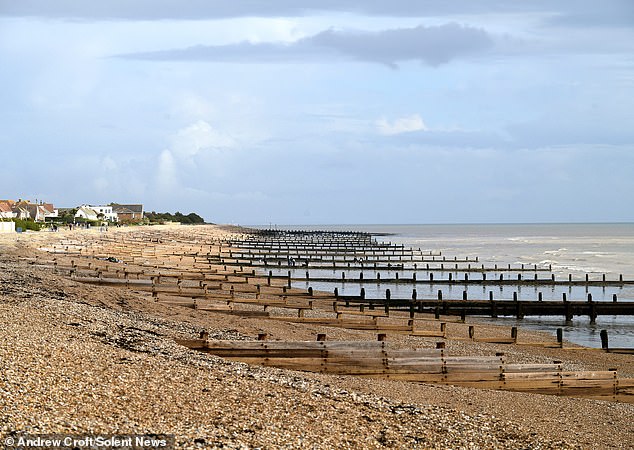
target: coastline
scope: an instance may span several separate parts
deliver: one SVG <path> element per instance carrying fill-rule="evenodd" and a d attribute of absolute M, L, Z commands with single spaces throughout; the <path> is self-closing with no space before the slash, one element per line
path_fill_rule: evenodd
<path fill-rule="evenodd" d="M 45 432 L 147 432 L 176 434 L 177 448 L 197 448 L 195 439 L 204 439 L 203 447 L 278 446 L 326 448 L 336 447 L 373 448 L 409 446 L 423 448 L 471 447 L 480 448 L 618 448 L 634 441 L 634 429 L 629 420 L 634 414 L 634 405 L 601 401 L 459 387 L 429 385 L 300 372 L 252 366 L 190 351 L 174 343 L 174 338 L 192 338 L 203 328 L 218 339 L 252 338 L 265 331 L 274 339 L 314 340 L 317 333 L 327 332 L 329 339 L 377 339 L 373 333 L 356 330 L 335 330 L 325 327 L 241 318 L 155 303 L 145 294 L 117 288 L 85 285 L 30 264 L 38 248 L 77 233 L 99 236 L 99 230 L 0 236 L 3 290 L 0 298 L 3 377 L 2 438 L 16 431 Z M 634 376 L 634 364 L 629 355 L 613 355 L 595 351 L 526 348 L 452 340 L 450 332 L 446 351 L 474 355 L 503 351 L 519 361 L 563 360 L 573 368 L 600 370 L 615 366 L 623 374 Z M 388 336 L 397 346 L 432 345 L 434 340 Z M 188 227 L 167 226 L 151 228 L 158 233 L 188 234 Z M 520 330 L 521 335 L 537 340 L 545 338 L 543 334 Z M 225 228 L 204 225 L 206 233 L 223 233 Z M 131 229 L 110 229 L 111 235 L 136 231 Z M 486 324 L 483 328 L 493 333 L 498 326 Z"/>

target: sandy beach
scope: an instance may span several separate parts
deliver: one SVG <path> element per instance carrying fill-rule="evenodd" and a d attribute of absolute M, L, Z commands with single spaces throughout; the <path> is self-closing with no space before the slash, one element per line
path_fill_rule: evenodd
<path fill-rule="evenodd" d="M 634 404 L 557 396 L 329 375 L 249 365 L 193 351 L 176 343 L 174 339 L 193 339 L 206 329 L 210 339 L 254 339 L 261 332 L 273 340 L 314 341 L 318 333 L 326 333 L 329 340 L 376 340 L 377 333 L 216 313 L 152 301 L 151 293 L 116 287 L 84 284 L 35 262 L 50 248 L 65 239 L 99 240 L 99 229 L 0 235 L 0 366 L 0 440 L 22 433 L 173 433 L 177 448 L 593 448 L 631 448 L 634 444 Z M 502 351 L 509 360 L 520 363 L 545 363 L 557 360 L 572 370 L 618 370 L 619 376 L 634 377 L 634 358 L 630 355 L 612 354 L 590 349 L 577 350 L 472 342 L 460 338 L 470 324 L 477 324 L 478 333 L 494 335 L 505 332 L 495 325 L 468 319 L 466 324 L 448 324 L 446 352 L 456 355 L 494 355 Z M 439 339 L 389 334 L 386 339 L 397 348 L 433 347 Z M 167 246 L 175 236 L 190 237 L 191 227 L 163 226 L 151 229 Z M 233 232 L 225 227 L 205 226 L 195 230 L 211 237 Z M 520 329 L 520 341 L 545 341 L 553 337 Z M 109 229 L 108 237 L 137 232 L 137 227 Z"/>

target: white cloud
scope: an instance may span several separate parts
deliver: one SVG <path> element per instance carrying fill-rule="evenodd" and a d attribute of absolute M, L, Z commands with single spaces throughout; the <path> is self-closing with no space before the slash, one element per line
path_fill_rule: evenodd
<path fill-rule="evenodd" d="M 201 154 L 235 147 L 236 143 L 233 138 L 213 128 L 210 124 L 202 120 L 200 120 L 178 131 L 172 140 L 172 153 L 175 158 L 182 162 L 193 162 L 193 158 Z"/>
<path fill-rule="evenodd" d="M 229 136 L 217 130 L 204 120 L 198 120 L 175 133 L 171 139 L 171 145 L 162 151 L 158 157 L 156 177 L 156 185 L 161 192 L 172 194 L 176 192 L 194 188 L 195 181 L 200 181 L 200 174 L 205 173 L 207 177 L 215 175 L 221 175 L 224 171 L 228 159 L 227 150 L 237 147 L 236 141 Z"/>
<path fill-rule="evenodd" d="M 177 187 L 178 183 L 176 166 L 174 158 L 170 150 L 166 149 L 161 152 L 159 157 L 157 179 L 157 184 L 160 190 L 167 192 Z"/>
<path fill-rule="evenodd" d="M 384 135 L 393 135 L 416 131 L 428 131 L 428 129 L 420 115 L 414 114 L 409 116 L 398 118 L 391 122 L 384 118 L 379 119 L 376 123 L 379 132 Z"/>

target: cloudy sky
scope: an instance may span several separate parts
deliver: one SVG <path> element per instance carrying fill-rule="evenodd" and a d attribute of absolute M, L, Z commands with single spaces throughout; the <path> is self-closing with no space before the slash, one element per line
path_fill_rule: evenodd
<path fill-rule="evenodd" d="M 341 0 L 109 0 L 0 0 L 0 145 L 3 157 L 0 198 L 44 199 L 62 207 L 86 203 L 143 202 L 147 210 L 197 212 L 209 221 L 241 224 L 605 222 L 634 220 L 634 3 L 630 0 L 511 1 Z"/>

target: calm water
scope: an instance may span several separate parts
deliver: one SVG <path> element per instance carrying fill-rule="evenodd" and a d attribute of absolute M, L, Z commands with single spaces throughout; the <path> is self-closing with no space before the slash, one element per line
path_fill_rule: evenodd
<path fill-rule="evenodd" d="M 634 224 L 537 224 L 475 225 L 350 225 L 277 227 L 283 229 L 359 230 L 374 233 L 389 233 L 393 235 L 377 237 L 378 241 L 388 241 L 418 249 L 440 252 L 449 259 L 455 257 L 479 257 L 479 264 L 517 267 L 521 264 L 551 267 L 558 279 L 567 278 L 570 273 L 574 279 L 583 279 L 587 273 L 590 279 L 600 280 L 604 273 L 608 279 L 617 279 L 621 273 L 625 279 L 634 279 Z M 573 326 L 566 326 L 563 318 L 551 317 L 528 317 L 518 321 L 513 318 L 490 319 L 496 322 L 555 333 L 556 328 L 563 327 L 566 339 L 587 346 L 600 347 L 599 330 L 608 329 L 611 347 L 634 347 L 634 317 L 599 316 L 595 325 L 590 323 L 587 317 L 574 316 Z M 570 300 L 584 300 L 590 292 L 595 301 L 611 301 L 613 294 L 617 294 L 619 301 L 634 301 L 634 287 L 536 287 L 523 287 L 518 291 L 517 287 L 468 286 L 468 298 L 488 298 L 488 292 L 493 290 L 495 299 L 511 299 L 516 290 L 520 299 L 533 300 L 541 292 L 545 300 L 553 299 L 560 300 L 564 291 Z M 390 289 L 393 298 L 410 298 L 413 286 L 409 284 L 389 284 L 365 283 L 367 297 L 384 297 L 386 288 Z M 443 298 L 461 298 L 465 286 L 417 285 L 418 298 L 435 298 L 439 289 L 443 290 Z M 344 294 L 358 294 L 361 286 L 357 284 L 327 283 L 311 283 L 313 288 L 332 291 L 336 286 Z M 434 278 L 447 278 L 450 271 L 456 279 L 465 277 L 460 271 L 448 270 L 444 273 L 434 272 Z M 340 272 L 311 270 L 311 276 L 341 276 Z M 430 276 L 422 269 L 417 272 L 417 278 L 423 279 Z M 394 272 L 381 271 L 381 278 L 394 277 Z M 365 269 L 363 277 L 373 277 L 375 271 Z M 352 269 L 349 276 L 358 278 L 360 269 Z M 505 272 L 505 276 L 517 277 L 517 273 Z M 298 282 L 296 287 L 308 287 L 304 282 Z M 533 277 L 534 272 L 526 272 L 524 276 Z M 297 269 L 299 277 L 306 269 Z M 546 277 L 548 273 L 541 273 L 540 278 Z M 482 275 L 472 274 L 477 280 Z M 412 277 L 410 272 L 402 276 Z"/>

